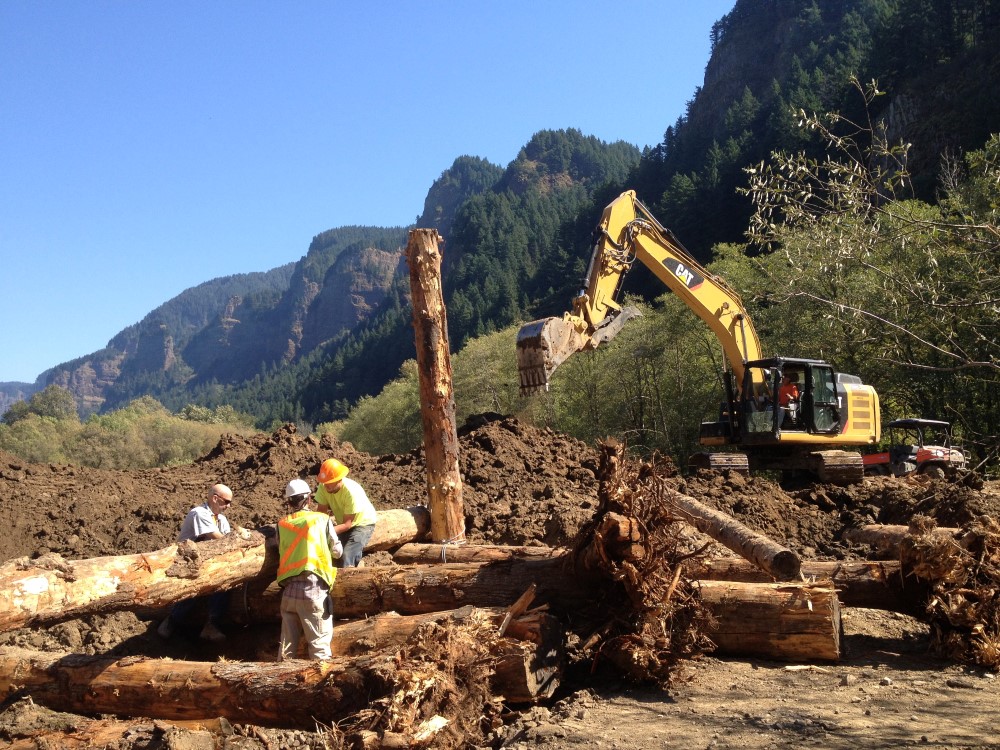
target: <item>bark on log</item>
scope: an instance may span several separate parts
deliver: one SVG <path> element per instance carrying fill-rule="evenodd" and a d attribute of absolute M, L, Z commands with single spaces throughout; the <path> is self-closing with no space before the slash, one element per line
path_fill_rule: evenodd
<path fill-rule="evenodd" d="M 922 613 L 925 588 L 912 579 L 903 578 L 899 561 L 816 561 L 802 560 L 799 573 L 806 581 L 819 582 L 830 580 L 837 591 L 842 606 L 868 608 L 912 614 Z M 482 562 L 520 557 L 542 559 L 566 554 L 566 550 L 544 547 L 412 544 L 401 546 L 393 556 L 393 561 L 402 564 L 456 562 Z M 775 581 L 770 574 L 742 557 L 690 560 L 685 566 L 685 576 L 694 579 L 765 583 Z"/>
<path fill-rule="evenodd" d="M 292 660 L 281 662 L 195 662 L 135 657 L 124 658 L 36 652 L 14 647 L 0 649 L 0 700 L 21 693 L 52 709 L 87 714 L 109 714 L 171 720 L 204 720 L 223 717 L 230 721 L 265 726 L 313 729 L 317 723 L 334 724 L 370 706 L 371 701 L 395 692 L 399 664 L 395 650 L 356 658 L 336 657 L 327 661 Z M 496 661 L 491 682 L 495 693 L 513 702 L 530 701 L 549 696 L 558 684 L 562 651 L 549 642 L 538 645 L 501 638 L 493 655 Z M 406 663 L 409 684 L 417 685 L 435 678 L 437 666 L 420 662 Z"/>
<path fill-rule="evenodd" d="M 667 496 L 683 518 L 699 530 L 765 570 L 778 580 L 792 580 L 798 577 L 801 562 L 795 553 L 747 527 L 730 516 L 703 504 L 693 498 L 668 489 Z"/>
<path fill-rule="evenodd" d="M 435 229 L 415 229 L 410 231 L 406 253 L 409 268 L 419 381 L 423 439 L 431 520 L 432 540 L 439 542 L 452 542 L 465 540 L 465 516 L 462 495 L 463 487 L 459 463 L 459 449 L 446 314 L 443 296 L 440 244 L 442 239 Z"/>
<path fill-rule="evenodd" d="M 887 610 L 915 615 L 923 612 L 926 588 L 913 579 L 903 578 L 900 563 L 896 561 L 801 561 L 801 575 L 817 583 L 829 581 L 837 591 L 842 606 Z M 691 561 L 685 564 L 685 574 L 690 578 L 708 580 L 746 582 L 771 582 L 768 574 L 742 558 L 718 558 L 699 561 Z"/>
<path fill-rule="evenodd" d="M 428 623 L 449 620 L 457 623 L 471 617 L 488 617 L 497 628 L 500 635 L 505 635 L 500 630 L 508 614 L 506 610 L 498 608 L 477 608 L 470 605 L 460 609 L 406 616 L 393 612 L 388 612 L 365 619 L 336 623 L 331 644 L 333 656 L 356 656 L 371 652 L 398 647 L 411 637 L 417 629 Z M 515 640 L 541 643 L 547 636 L 545 628 L 552 626 L 552 618 L 542 613 L 532 612 L 519 615 L 511 620 L 504 632 Z"/>
<path fill-rule="evenodd" d="M 93 558 L 79 561 L 67 561 L 56 555 L 48 555 L 32 560 L 22 559 L 10 561 L 0 566 L 0 632 L 20 627 L 90 614 L 135 608 L 139 606 L 162 607 L 183 599 L 232 588 L 246 580 L 258 577 L 271 566 L 276 572 L 277 553 L 265 551 L 264 537 L 258 532 L 244 530 L 221 539 L 198 543 L 187 542 L 150 553 Z"/>
<path fill-rule="evenodd" d="M 266 726 L 313 728 L 316 720 L 329 724 L 367 707 L 370 697 L 385 694 L 397 665 L 393 654 L 318 662 L 298 660 L 264 663 L 251 663 L 222 661 L 209 663 L 133 657 L 117 660 L 113 657 L 34 652 L 17 648 L 4 648 L 0 650 L 0 697 L 24 691 L 40 704 L 56 710 L 80 713 L 190 720 L 223 717 L 229 720 Z"/>
<path fill-rule="evenodd" d="M 43 748 L 57 748 L 61 750 L 92 750 L 96 748 L 137 747 L 197 747 L 208 746 L 208 734 L 220 735 L 224 732 L 221 719 L 190 721 L 179 721 L 151 720 L 142 722 L 117 720 L 111 718 L 89 719 L 76 715 L 68 722 L 59 722 L 57 714 L 54 722 L 42 722 L 35 726 L 17 728 L 15 738 L 3 745 L 5 750 L 39 750 Z"/>
<path fill-rule="evenodd" d="M 274 579 L 277 571 L 277 552 L 264 544 L 264 536 L 256 531 L 242 529 L 221 539 L 198 543 L 188 542 L 147 553 L 68 561 L 57 555 L 48 555 L 32 560 L 24 558 L 0 564 L 0 632 L 23 627 L 123 609 L 157 610 L 181 600 L 234 588 L 249 581 L 262 582 L 261 588 Z M 430 526 L 430 517 L 425 507 L 381 511 L 378 524 L 365 550 L 389 549 L 424 537 Z"/>
<path fill-rule="evenodd" d="M 471 615 L 476 610 L 471 605 L 460 609 L 405 616 L 394 612 L 388 612 L 364 619 L 336 623 L 331 642 L 331 652 L 334 657 L 353 657 L 398 648 L 425 624 L 450 620 L 461 620 Z"/>
<path fill-rule="evenodd" d="M 423 506 L 414 506 L 406 509 L 400 509 L 378 510 L 378 521 L 372 536 L 365 546 L 365 552 L 390 550 L 410 542 L 418 542 L 424 540 L 430 532 L 431 524 L 430 510 Z"/>
<path fill-rule="evenodd" d="M 400 564 L 425 564 L 471 562 L 479 563 L 516 558 L 527 559 L 544 559 L 567 554 L 567 549 L 533 546 L 477 545 L 467 544 L 456 545 L 409 543 L 402 546 L 393 553 L 393 562 Z"/>
<path fill-rule="evenodd" d="M 718 625 L 708 634 L 717 645 L 719 653 L 759 657 L 787 661 L 837 661 L 840 656 L 841 612 L 836 592 L 830 587 L 807 584 L 770 584 L 717 581 L 698 581 L 703 601 L 709 606 Z"/>
<path fill-rule="evenodd" d="M 405 615 L 414 615 L 460 608 L 469 604 L 479 607 L 508 607 L 533 583 L 538 584 L 537 599 L 559 611 L 574 612 L 586 606 L 594 591 L 571 570 L 567 556 L 544 559 L 516 559 L 486 563 L 455 563 L 393 567 L 344 568 L 340 570 L 332 594 L 335 618 L 354 619 L 392 611 Z M 231 612 L 236 620 L 271 621 L 279 618 L 281 592 L 276 585 L 270 584 L 262 592 L 251 591 L 244 610 L 242 601 L 234 603 Z"/>
<path fill-rule="evenodd" d="M 514 560 L 498 563 L 454 563 L 396 569 L 360 568 L 340 570 L 333 592 L 335 616 L 354 618 L 390 611 L 408 615 L 424 614 L 469 605 L 477 607 L 510 607 L 531 583 L 537 584 L 536 600 L 549 604 L 557 612 L 579 612 L 591 604 L 586 598 L 593 593 L 562 557 L 543 560 Z M 711 611 L 724 625 L 715 639 L 720 653 L 739 655 L 749 654 L 780 660 L 806 659 L 810 648 L 815 659 L 834 659 L 839 652 L 840 608 L 832 587 L 803 584 L 740 583 L 699 581 Z M 252 603 L 252 620 L 279 620 L 280 592 L 274 587 Z M 814 609 L 808 610 L 808 601 L 814 601 Z"/>
<path fill-rule="evenodd" d="M 909 535 L 909 527 L 904 525 L 886 525 L 870 524 L 858 528 L 845 530 L 844 539 L 849 542 L 856 544 L 865 544 L 871 546 L 881 553 L 898 556 L 901 542 Z M 961 532 L 961 528 L 937 527 L 930 532 L 934 535 L 954 540 L 958 543 L 957 535 Z"/>

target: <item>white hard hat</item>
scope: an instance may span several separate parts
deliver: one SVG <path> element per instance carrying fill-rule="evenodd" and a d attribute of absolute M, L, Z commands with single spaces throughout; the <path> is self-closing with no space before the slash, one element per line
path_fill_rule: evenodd
<path fill-rule="evenodd" d="M 293 479 L 287 484 L 285 491 L 285 499 L 312 493 L 307 482 L 301 479 Z"/>

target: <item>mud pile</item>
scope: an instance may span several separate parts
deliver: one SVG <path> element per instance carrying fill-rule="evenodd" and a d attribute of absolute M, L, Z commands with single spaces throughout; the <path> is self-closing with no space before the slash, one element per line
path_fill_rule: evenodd
<path fill-rule="evenodd" d="M 211 484 L 223 481 L 233 489 L 235 501 L 228 514 L 232 524 L 254 528 L 274 523 L 280 515 L 284 487 L 291 478 L 302 477 L 313 483 L 320 462 L 333 455 L 345 462 L 379 509 L 401 508 L 427 503 L 423 451 L 374 457 L 330 438 L 302 437 L 290 424 L 269 435 L 223 437 L 213 451 L 193 464 L 143 471 L 129 472 L 29 463 L 0 452 L 0 525 L 7 531 L 0 539 L 0 561 L 56 553 L 70 560 L 161 549 L 175 542 L 181 520 L 192 505 L 202 502 Z M 512 418 L 482 418 L 460 431 L 460 462 L 469 542 L 568 546 L 593 517 L 598 505 L 598 453 L 596 448 L 551 430 L 537 429 Z M 915 515 L 932 516 L 941 526 L 956 526 L 984 514 L 1000 516 L 1000 496 L 989 486 L 984 489 L 938 481 L 880 479 L 847 488 L 816 484 L 787 491 L 765 478 L 703 472 L 691 477 L 673 477 L 677 490 L 726 512 L 808 559 L 842 559 L 867 554 L 842 542 L 843 530 L 865 523 L 906 523 Z M 128 611 L 0 634 L 0 644 L 44 650 L 124 656 L 133 654 L 210 661 L 217 659 L 270 660 L 276 656 L 277 627 L 273 625 L 234 629 L 224 647 L 201 643 L 195 636 L 164 641 L 154 634 L 156 623 Z M 370 563 L 388 563 L 388 555 L 379 552 Z"/>
<path fill-rule="evenodd" d="M 0 452 L 0 529 L 0 561 L 52 552 L 71 559 L 144 552 L 173 544 L 185 513 L 203 500 L 211 484 L 223 481 L 233 489 L 235 501 L 228 514 L 232 524 L 253 528 L 275 523 L 280 513 L 284 487 L 291 478 L 302 477 L 314 484 L 319 462 L 334 455 L 351 468 L 351 476 L 362 484 L 378 509 L 403 508 L 427 503 L 423 452 L 376 456 L 357 451 L 351 444 L 301 435 L 289 424 L 273 433 L 248 438 L 226 434 L 212 452 L 192 464 L 134 472 L 30 463 Z M 483 418 L 460 431 L 460 458 L 468 539 L 473 542 L 562 546 L 570 544 L 583 525 L 593 517 L 598 495 L 596 448 L 549 429 L 538 429 L 511 418 Z M 957 526 L 983 514 L 997 514 L 1000 506 L 996 493 L 945 482 L 873 478 L 853 487 L 814 485 L 787 492 L 769 479 L 704 472 L 689 478 L 676 477 L 677 490 L 722 510 L 807 557 L 842 557 L 852 553 L 840 540 L 843 530 L 864 523 L 907 523 L 913 515 L 930 515 L 942 526 Z"/>

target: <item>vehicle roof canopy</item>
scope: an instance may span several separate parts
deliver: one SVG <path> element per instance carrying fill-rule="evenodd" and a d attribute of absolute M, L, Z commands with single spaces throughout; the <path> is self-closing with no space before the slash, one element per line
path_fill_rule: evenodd
<path fill-rule="evenodd" d="M 925 427 L 946 428 L 950 428 L 950 423 L 945 421 L 927 419 L 910 418 L 906 419 L 900 419 L 892 421 L 886 424 L 886 428 L 916 428 Z"/>

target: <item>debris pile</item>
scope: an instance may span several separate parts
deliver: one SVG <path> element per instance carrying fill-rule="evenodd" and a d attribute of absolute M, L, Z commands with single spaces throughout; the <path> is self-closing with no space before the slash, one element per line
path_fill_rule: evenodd
<path fill-rule="evenodd" d="M 343 571 L 335 591 L 335 613 L 365 619 L 357 633 L 345 622 L 334 631 L 345 651 L 335 657 L 330 674 L 256 667 L 255 690 L 273 670 L 276 686 L 321 683 L 349 696 L 360 684 L 371 701 L 333 713 L 324 699 L 324 742 L 390 747 L 395 745 L 451 747 L 501 737 L 508 707 L 549 698 L 559 679 L 579 681 L 601 672 L 668 687 L 684 662 L 710 650 L 797 659 L 837 659 L 840 601 L 877 601 L 903 609 L 908 592 L 888 588 L 902 580 L 920 579 L 935 590 L 929 614 L 951 655 L 997 668 L 997 526 L 990 518 L 969 522 L 1000 508 L 997 495 L 965 484 L 881 479 L 853 487 L 809 486 L 788 493 L 766 479 L 724 472 L 681 477 L 667 460 L 634 461 L 613 443 L 594 448 L 552 431 L 534 429 L 510 417 L 482 419 L 459 432 L 469 561 L 448 558 L 449 549 L 430 550 L 437 563 L 416 562 L 428 549 L 369 554 L 364 568 Z M 319 462 L 334 454 L 346 463 L 382 512 L 420 505 L 425 494 L 422 452 L 372 457 L 328 438 L 301 437 L 290 425 L 266 436 L 224 438 L 209 455 L 189 466 L 132 473 L 28 464 L 0 454 L 0 521 L 14 532 L 0 539 L 0 562 L 72 571 L 69 561 L 162 552 L 174 544 L 180 519 L 216 480 L 229 484 L 237 498 L 229 514 L 234 525 L 253 530 L 274 523 L 280 511 L 281 490 L 291 477 L 313 478 Z M 267 611 L 274 592 L 243 588 L 243 619 L 233 616 L 226 643 L 209 645 L 183 636 L 165 642 L 154 634 L 161 611 L 122 607 L 0 633 L 0 675 L 6 671 L 8 700 L 22 690 L 45 704 L 54 670 L 89 670 L 83 694 L 102 693 L 107 703 L 70 704 L 52 694 L 50 708 L 79 713 L 130 713 L 107 697 L 131 683 L 98 687 L 95 681 L 132 671 L 136 700 L 151 679 L 179 702 L 212 711 L 200 694 L 183 692 L 200 681 L 211 694 L 245 708 L 249 664 L 274 664 L 278 627 Z M 884 562 L 863 562 L 875 550 L 846 540 L 844 531 L 864 523 L 906 523 L 916 509 L 939 513 L 939 523 L 963 519 L 967 543 L 943 550 L 922 536 Z M 805 581 L 773 582 L 730 544 L 697 532 L 678 497 L 723 513 L 750 538 L 766 537 L 801 561 Z M 290 720 L 287 714 L 271 721 L 263 707 L 256 723 L 234 709 L 232 723 L 247 738 Z M 191 670 L 180 683 L 155 681 L 182 668 Z M 266 584 L 268 560 L 261 554 L 257 573 Z M 255 706 L 281 705 L 285 701 L 264 695 Z M 196 585 L 199 573 L 186 571 L 186 585 Z M 74 676 L 67 671 L 57 684 L 72 685 Z"/>
<path fill-rule="evenodd" d="M 900 545 L 900 556 L 904 569 L 929 584 L 931 593 L 926 604 L 926 616 L 932 627 L 936 649 L 954 659 L 996 670 L 1000 669 L 1000 525 L 995 518 L 983 515 L 964 524 L 955 536 L 934 533 L 937 526 L 934 520 L 925 516 L 914 517 L 909 524 L 909 532 Z"/>

